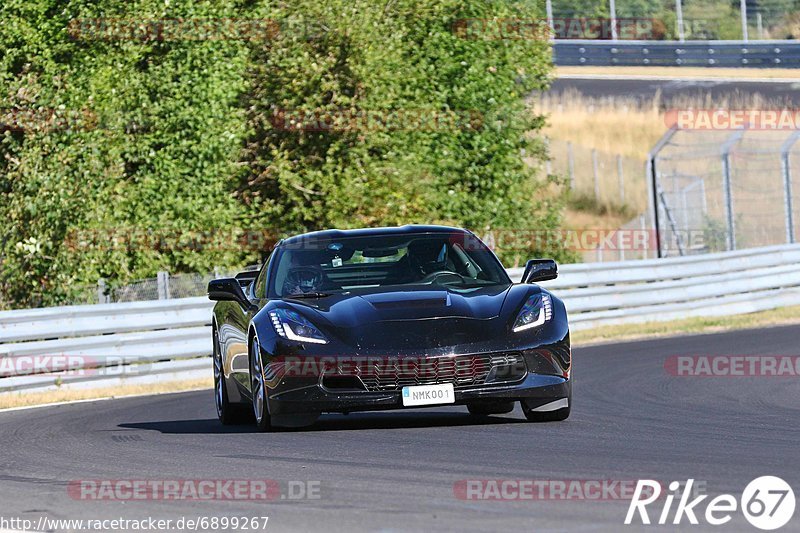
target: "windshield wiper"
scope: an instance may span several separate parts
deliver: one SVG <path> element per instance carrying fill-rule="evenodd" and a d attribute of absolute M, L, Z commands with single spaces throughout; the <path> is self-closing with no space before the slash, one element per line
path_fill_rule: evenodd
<path fill-rule="evenodd" d="M 323 298 L 331 296 L 331 293 L 317 292 L 309 292 L 307 293 L 296 293 L 285 296 L 284 298 L 291 299 L 296 299 L 317 298 Z"/>

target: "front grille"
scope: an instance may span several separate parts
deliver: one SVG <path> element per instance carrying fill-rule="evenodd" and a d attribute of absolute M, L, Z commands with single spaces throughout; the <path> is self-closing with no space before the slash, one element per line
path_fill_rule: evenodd
<path fill-rule="evenodd" d="M 383 358 L 369 361 L 368 364 L 349 368 L 339 367 L 326 376 L 357 376 L 368 391 L 376 392 L 400 390 L 406 386 L 440 384 L 452 383 L 455 390 L 489 383 L 501 383 L 514 382 L 523 378 L 526 372 L 525 362 L 520 353 L 490 353 L 484 354 L 438 357 L 429 357 Z"/>

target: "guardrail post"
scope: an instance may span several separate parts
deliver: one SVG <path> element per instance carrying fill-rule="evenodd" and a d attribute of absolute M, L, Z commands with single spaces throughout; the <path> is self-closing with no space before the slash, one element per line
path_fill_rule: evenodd
<path fill-rule="evenodd" d="M 102 304 L 109 303 L 109 299 L 106 293 L 106 283 L 104 279 L 100 278 L 97 283 L 97 294 L 98 304 Z"/>
<path fill-rule="evenodd" d="M 793 211 L 793 203 L 792 174 L 789 155 L 792 147 L 800 137 L 800 131 L 794 131 L 784 143 L 781 149 L 781 167 L 784 184 L 784 198 L 786 218 L 785 217 L 787 243 L 793 244 L 795 241 Z"/>
<path fill-rule="evenodd" d="M 729 251 L 736 250 L 737 246 L 735 230 L 735 222 L 730 171 L 730 152 L 735 143 L 739 141 L 743 134 L 743 130 L 739 130 L 731 135 L 725 142 L 722 147 L 722 155 L 721 159 L 722 165 L 722 177 L 723 181 L 722 185 L 725 207 L 725 214 L 727 229 L 726 249 Z"/>
<path fill-rule="evenodd" d="M 593 172 L 594 188 L 594 192 L 595 200 L 598 201 L 600 200 L 600 191 L 598 171 L 598 158 L 596 149 L 592 149 L 591 155 L 592 159 Z"/>
<path fill-rule="evenodd" d="M 169 284 L 169 276 L 168 272 L 164 271 L 159 271 L 157 274 L 158 298 L 160 300 L 167 299 L 171 299 Z"/>

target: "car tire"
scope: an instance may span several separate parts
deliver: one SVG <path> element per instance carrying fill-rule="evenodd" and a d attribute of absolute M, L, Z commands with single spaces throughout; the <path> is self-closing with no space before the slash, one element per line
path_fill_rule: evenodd
<path fill-rule="evenodd" d="M 230 425 L 246 423 L 248 421 L 249 411 L 245 406 L 231 403 L 228 398 L 227 385 L 224 376 L 223 365 L 219 343 L 219 339 L 217 331 L 215 327 L 212 331 L 212 350 L 215 402 L 216 410 L 219 421 L 224 425 Z"/>
<path fill-rule="evenodd" d="M 485 416 L 501 414 L 506 414 L 512 412 L 514 408 L 514 404 L 513 400 L 508 402 L 479 403 L 469 404 L 467 406 L 469 413 L 475 416 Z"/>
<path fill-rule="evenodd" d="M 526 419 L 530 422 L 548 422 L 561 421 L 565 420 L 569 417 L 571 408 L 571 399 L 570 397 L 568 406 L 563 408 L 552 411 L 547 411 L 539 412 L 527 407 L 524 401 L 521 402 L 522 409 Z"/>
<path fill-rule="evenodd" d="M 251 390 L 253 409 L 253 414 L 258 431 L 267 432 L 272 430 L 271 420 L 268 407 L 267 392 L 260 354 L 260 347 L 257 337 L 253 337 L 250 346 L 250 368 Z"/>

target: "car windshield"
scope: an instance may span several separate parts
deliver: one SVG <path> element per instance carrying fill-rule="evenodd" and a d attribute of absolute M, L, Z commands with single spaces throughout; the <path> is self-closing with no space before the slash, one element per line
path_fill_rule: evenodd
<path fill-rule="evenodd" d="M 312 235 L 281 246 L 277 249 L 268 292 L 271 298 L 335 292 L 398 285 L 429 285 L 446 286 L 455 290 L 468 290 L 492 285 L 509 284 L 510 280 L 502 266 L 492 252 L 474 235 L 467 233 L 405 233 L 394 235 L 379 234 L 367 236 L 338 238 L 326 236 L 322 237 Z"/>

